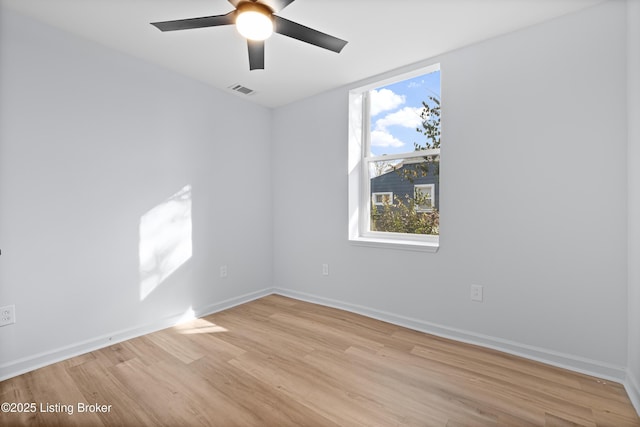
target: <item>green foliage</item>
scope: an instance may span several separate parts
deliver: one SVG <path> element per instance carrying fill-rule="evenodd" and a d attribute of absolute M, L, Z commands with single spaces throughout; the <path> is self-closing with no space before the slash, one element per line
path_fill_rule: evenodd
<path fill-rule="evenodd" d="M 423 109 L 420 115 L 422 122 L 422 128 L 416 128 L 416 132 L 426 135 L 427 139 L 423 146 L 415 142 L 414 144 L 416 151 L 420 150 L 440 148 L 441 125 L 440 124 L 441 112 L 440 101 L 437 97 L 429 96 L 429 102 L 422 101 Z"/>
<path fill-rule="evenodd" d="M 414 147 L 415 151 L 419 151 L 440 148 L 441 140 L 441 113 L 440 100 L 434 96 L 429 96 L 427 101 L 422 101 L 423 107 L 420 116 L 422 121 L 421 128 L 416 128 L 416 131 L 426 137 L 426 141 L 422 144 L 414 142 Z M 424 162 L 420 163 L 414 168 L 404 168 L 396 172 L 409 182 L 414 183 L 415 179 L 419 177 L 427 176 L 431 167 L 434 167 L 434 174 L 439 177 L 439 156 L 424 156 Z"/>
<path fill-rule="evenodd" d="M 404 201 L 397 195 L 394 199 L 393 204 L 389 201 L 385 201 L 381 209 L 374 205 L 371 211 L 371 227 L 372 231 L 394 232 L 401 233 L 439 235 L 439 212 L 435 209 L 428 211 L 419 211 L 420 205 L 424 205 L 425 201 L 421 199 L 420 195 L 416 195 L 415 199 L 405 194 Z"/>

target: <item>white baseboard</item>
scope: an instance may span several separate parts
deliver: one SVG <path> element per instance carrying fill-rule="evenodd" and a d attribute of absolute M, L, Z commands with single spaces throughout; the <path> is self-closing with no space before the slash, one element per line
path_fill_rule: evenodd
<path fill-rule="evenodd" d="M 640 416 L 640 379 L 636 376 L 627 368 L 627 374 L 625 380 L 623 384 L 631 401 L 639 416 Z"/>
<path fill-rule="evenodd" d="M 363 315 L 397 325 L 445 338 L 489 348 L 566 369 L 620 383 L 624 383 L 627 377 L 625 367 L 610 364 L 520 343 L 436 324 L 362 306 L 283 288 L 275 288 L 274 293 L 309 302 L 341 309 Z"/>
<path fill-rule="evenodd" d="M 26 373 L 39 368 L 118 343 L 176 325 L 191 318 L 201 317 L 239 305 L 265 296 L 273 293 L 272 287 L 259 291 L 250 293 L 198 308 L 187 316 L 183 313 L 176 314 L 159 320 L 152 323 L 123 330 L 69 345 L 0 365 L 0 381 Z"/>

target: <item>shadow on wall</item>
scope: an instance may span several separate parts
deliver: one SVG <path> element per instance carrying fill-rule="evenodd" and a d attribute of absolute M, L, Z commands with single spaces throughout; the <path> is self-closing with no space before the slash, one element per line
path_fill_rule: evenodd
<path fill-rule="evenodd" d="M 140 301 L 144 301 L 156 288 L 192 257 L 192 197 L 191 186 L 187 185 L 163 202 L 141 216 L 139 226 L 139 267 L 140 289 Z"/>

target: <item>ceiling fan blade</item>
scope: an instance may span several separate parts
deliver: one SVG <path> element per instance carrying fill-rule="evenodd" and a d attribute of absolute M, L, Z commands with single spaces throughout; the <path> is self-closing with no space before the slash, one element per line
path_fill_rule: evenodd
<path fill-rule="evenodd" d="M 219 15 L 204 17 L 186 19 L 160 22 L 150 23 L 162 31 L 169 31 L 190 29 L 210 27 L 235 24 L 235 10 L 224 15 Z"/>
<path fill-rule="evenodd" d="M 310 28 L 302 25 L 274 15 L 274 31 L 280 34 L 297 39 L 310 44 L 339 53 L 348 42 L 344 40 L 335 37 Z"/>
<path fill-rule="evenodd" d="M 264 69 L 264 60 L 265 46 L 264 41 L 257 41 L 247 40 L 249 57 L 250 70 L 259 69 Z"/>
<path fill-rule="evenodd" d="M 269 7 L 273 12 L 277 12 L 283 9 L 290 4 L 296 0 L 257 0 L 258 3 L 261 3 Z M 236 9 L 240 3 L 247 0 L 228 0 Z"/>
<path fill-rule="evenodd" d="M 259 2 L 264 4 L 268 6 L 275 12 L 279 12 L 290 4 L 296 0 L 260 0 Z"/>

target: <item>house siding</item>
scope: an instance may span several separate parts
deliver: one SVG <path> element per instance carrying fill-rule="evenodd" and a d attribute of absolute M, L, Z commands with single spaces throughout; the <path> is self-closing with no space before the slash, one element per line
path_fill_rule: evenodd
<path fill-rule="evenodd" d="M 411 170 L 416 168 L 417 164 L 408 164 L 401 167 L 371 179 L 371 183 L 370 188 L 371 194 L 382 192 L 392 192 L 394 197 L 398 196 L 404 198 L 405 194 L 413 197 L 415 185 L 426 184 L 435 184 L 435 190 L 434 201 L 436 209 L 439 209 L 439 199 L 440 195 L 439 188 L 439 175 L 436 171 L 436 165 L 430 165 L 426 176 L 419 176 L 412 182 L 404 177 L 403 171 Z"/>

